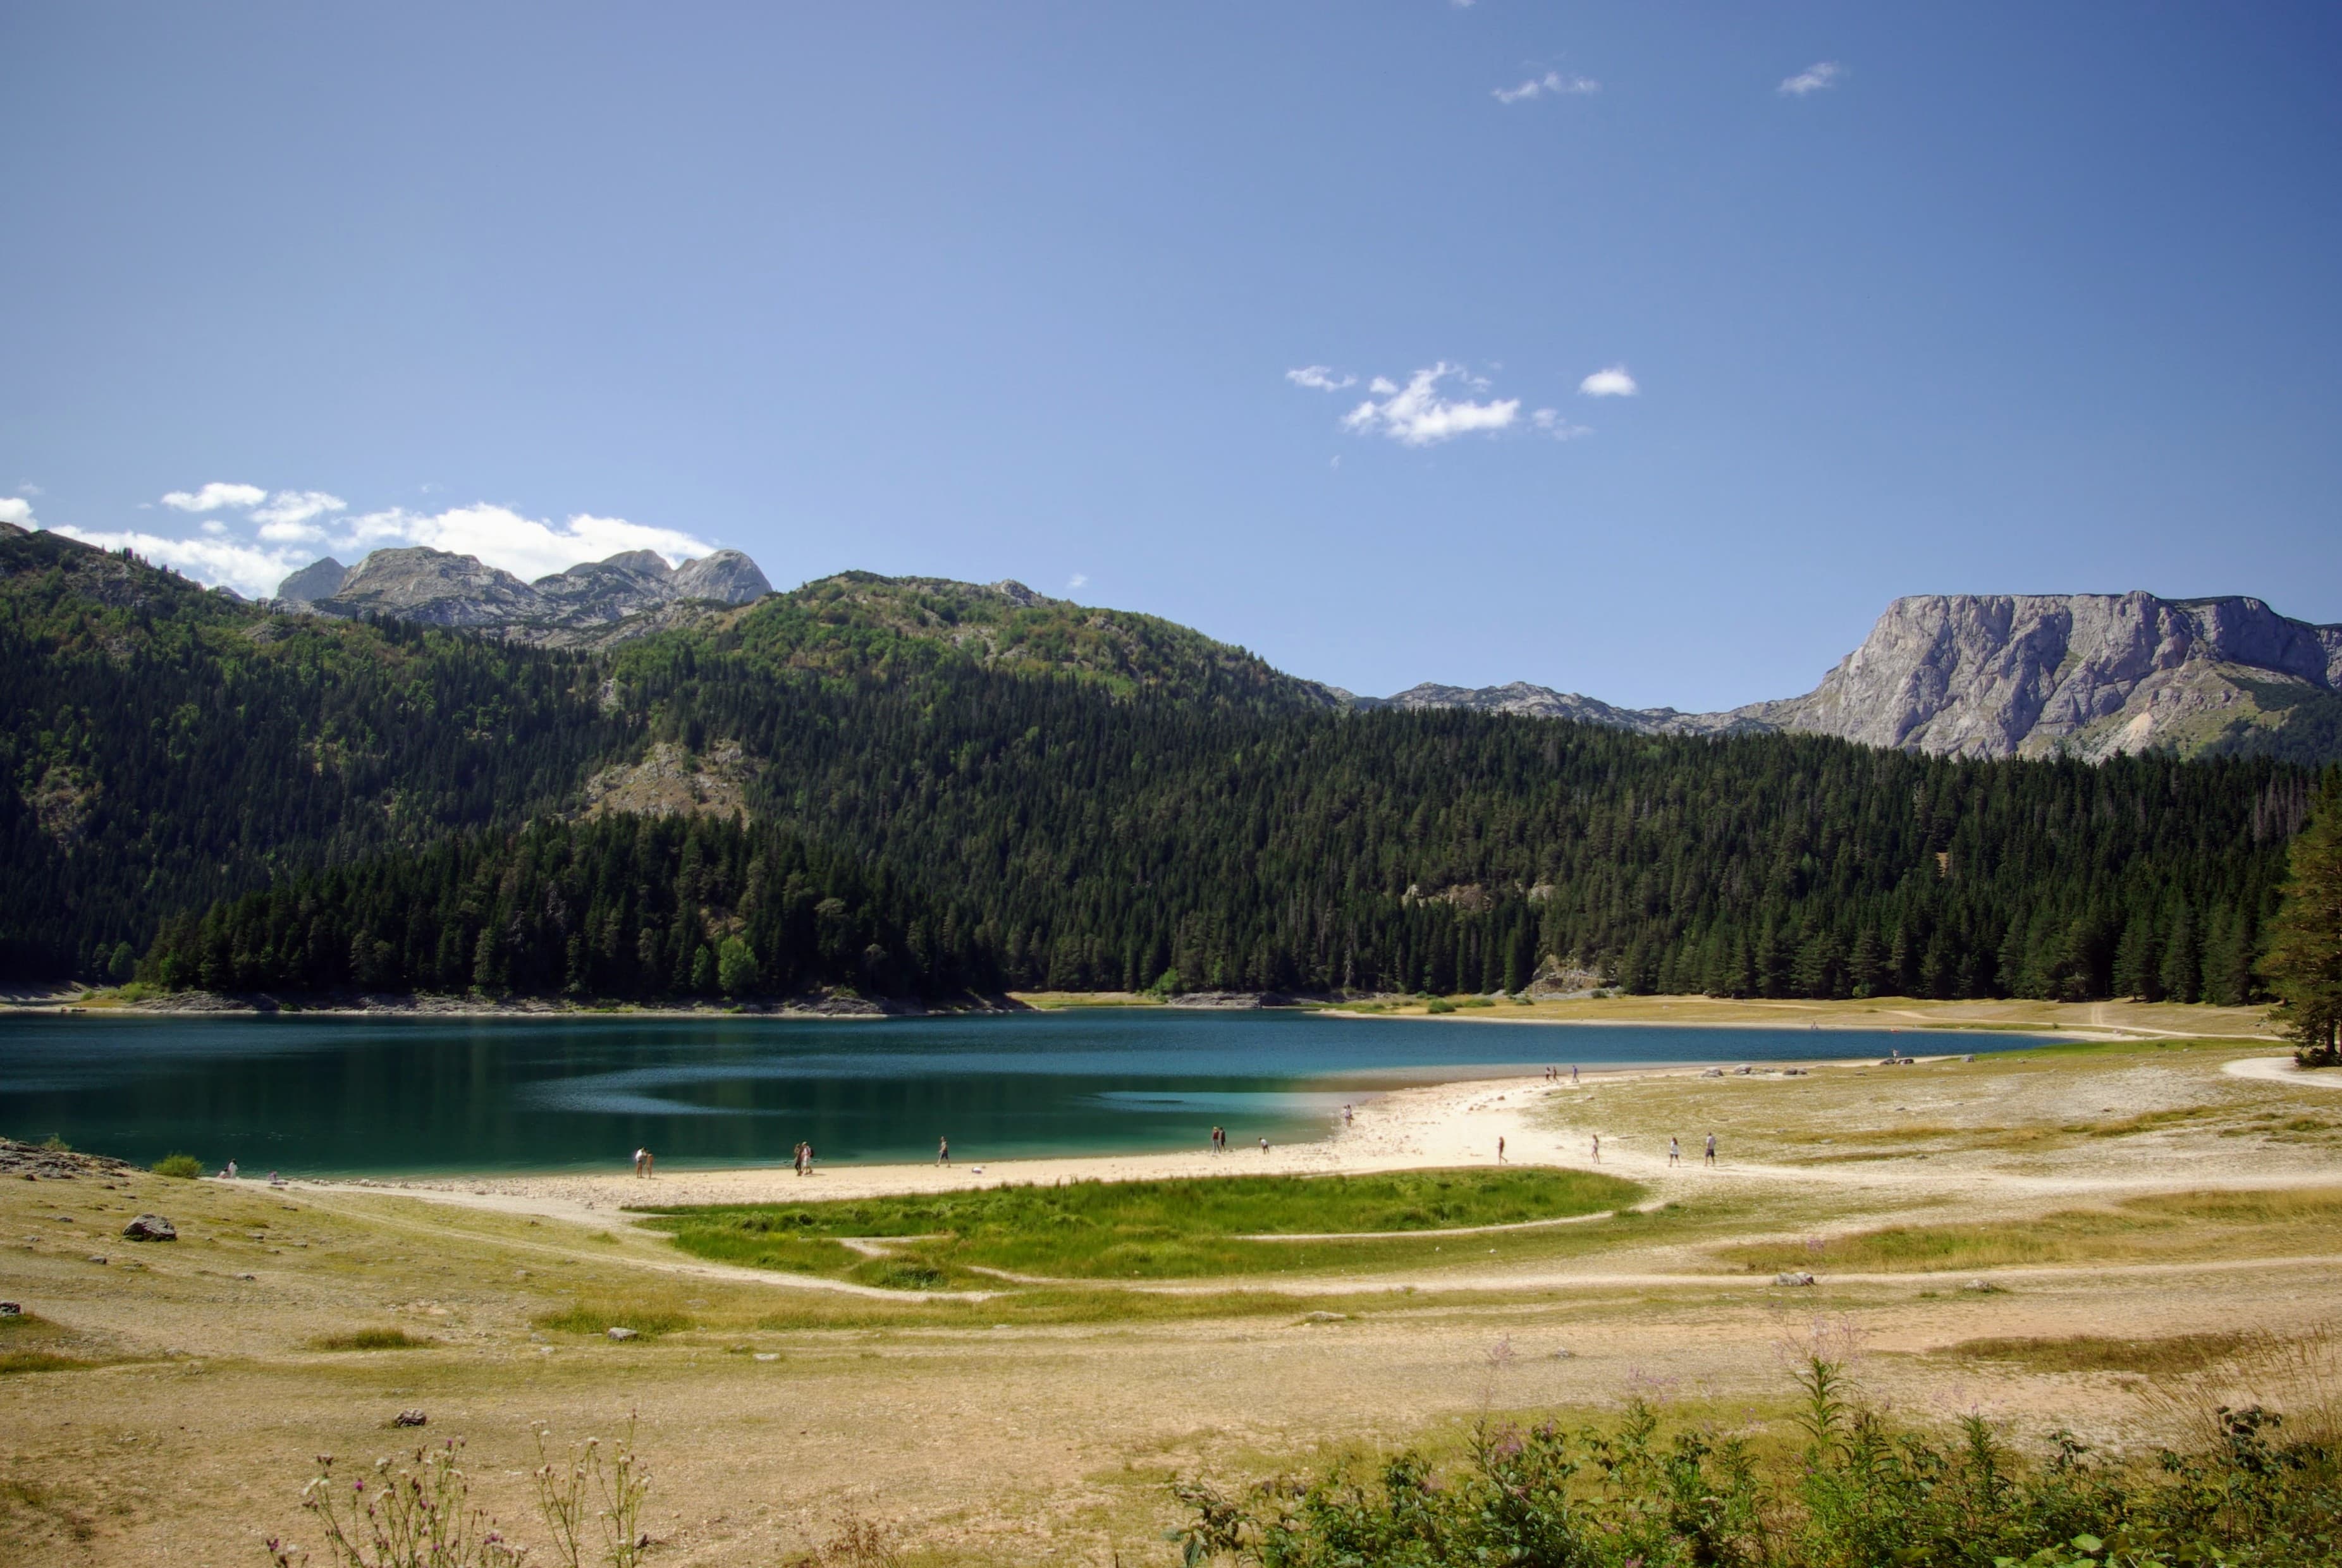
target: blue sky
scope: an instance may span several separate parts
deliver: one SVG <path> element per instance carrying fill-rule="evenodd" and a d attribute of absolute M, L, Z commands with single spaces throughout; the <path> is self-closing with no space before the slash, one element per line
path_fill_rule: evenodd
<path fill-rule="evenodd" d="M 2294 616 L 2342 622 L 2342 11 L 2327 6 L 1411 4 L 992 6 L 9 6 L 0 11 L 8 233 L 0 268 L 0 514 L 118 538 L 248 587 L 311 551 L 415 540 L 470 549 L 529 574 L 626 546 L 746 548 L 783 585 L 846 567 L 993 580 L 1166 615 L 1355 691 L 1527 679 L 1623 703 L 1708 708 L 1807 690 L 1897 594 L 1952 591 L 2255 593 Z"/>

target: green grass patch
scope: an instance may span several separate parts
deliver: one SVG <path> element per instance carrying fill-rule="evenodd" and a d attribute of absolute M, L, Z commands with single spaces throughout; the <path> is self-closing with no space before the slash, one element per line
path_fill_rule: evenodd
<path fill-rule="evenodd" d="M 995 1270 L 1055 1279 L 1166 1279 L 1455 1261 L 1527 1233 L 1496 1233 L 1471 1249 L 1459 1238 L 1416 1237 L 1418 1233 L 1573 1218 L 1627 1207 L 1643 1193 L 1636 1183 L 1586 1172 L 1482 1170 L 1415 1172 L 1325 1177 L 1256 1176 L 996 1188 L 978 1192 L 808 1203 L 655 1211 L 647 1225 L 672 1234 L 683 1249 L 709 1259 L 914 1289 L 962 1285 L 999 1288 Z M 882 1257 L 842 1244 L 848 1237 L 883 1243 Z"/>
<path fill-rule="evenodd" d="M 2086 1335 L 2054 1338 L 1985 1338 L 1962 1342 L 1933 1353 L 1947 1357 L 2012 1363 L 2042 1372 L 2118 1372 L 2164 1376 L 2197 1371 L 2229 1357 L 2249 1343 L 2250 1336 L 2240 1333 L 2194 1333 L 2147 1339 L 2127 1339 Z"/>
<path fill-rule="evenodd" d="M 52 1346 L 67 1336 L 63 1327 L 30 1312 L 0 1318 L 0 1376 L 85 1368 L 104 1363 L 90 1359 L 64 1353 Z"/>
<path fill-rule="evenodd" d="M 401 1327 L 366 1327 L 346 1333 L 317 1337 L 310 1342 L 312 1348 L 323 1351 L 370 1351 L 428 1347 L 432 1341 L 409 1335 Z"/>
<path fill-rule="evenodd" d="M 26 1373 L 85 1368 L 98 1363 L 46 1352 L 29 1350 L 0 1351 L 0 1376 Z"/>
<path fill-rule="evenodd" d="M 646 1340 L 694 1328 L 693 1317 L 679 1311 L 645 1304 L 595 1301 L 580 1303 L 559 1312 L 533 1319 L 535 1327 L 552 1331 L 593 1335 L 604 1334 L 613 1327 L 627 1328 Z"/>

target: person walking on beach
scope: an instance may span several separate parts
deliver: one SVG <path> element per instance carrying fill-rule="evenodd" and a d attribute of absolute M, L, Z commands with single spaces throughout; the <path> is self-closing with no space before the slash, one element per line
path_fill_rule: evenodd
<path fill-rule="evenodd" d="M 1211 1130 L 1211 1144 L 1213 1151 L 1216 1154 L 1225 1153 L 1226 1145 L 1226 1135 L 1223 1127 L 1216 1124 Z"/>
<path fill-rule="evenodd" d="M 1676 1166 L 1680 1164 L 1680 1152 L 1679 1140 L 1672 1134 L 1669 1141 L 1668 1162 L 1669 1166 Z"/>
<path fill-rule="evenodd" d="M 645 1148 L 638 1146 L 634 1155 L 634 1174 L 638 1179 L 643 1178 L 648 1155 Z"/>
<path fill-rule="evenodd" d="M 1573 1087 L 1577 1087 L 1579 1084 L 1579 1068 L 1574 1064 L 1570 1074 L 1570 1078 Z"/>
<path fill-rule="evenodd" d="M 949 1166 L 950 1161 L 947 1138 L 939 1138 L 938 1149 L 936 1162 L 939 1166 Z"/>
<path fill-rule="evenodd" d="M 1593 1162 L 1599 1164 L 1601 1155 L 1601 1142 L 1597 1132 L 1591 1136 L 1591 1154 Z"/>
<path fill-rule="evenodd" d="M 1260 1148 L 1265 1157 L 1269 1154 L 1270 1146 L 1269 1142 L 1265 1136 L 1260 1139 Z"/>
<path fill-rule="evenodd" d="M 1352 1124 L 1354 1118 L 1354 1114 L 1352 1105 L 1346 1103 L 1343 1108 L 1343 1117 L 1346 1127 Z"/>
<path fill-rule="evenodd" d="M 1716 1135 L 1711 1132 L 1706 1135 L 1705 1150 L 1705 1164 L 1713 1168 L 1716 1162 Z"/>
<path fill-rule="evenodd" d="M 1496 1141 L 1496 1163 L 1500 1164 L 1506 1163 L 1506 1139 L 1500 1135 Z"/>

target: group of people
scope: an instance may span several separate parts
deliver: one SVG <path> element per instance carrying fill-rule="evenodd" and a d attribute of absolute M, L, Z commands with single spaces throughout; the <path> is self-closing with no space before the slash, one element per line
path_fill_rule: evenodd
<path fill-rule="evenodd" d="M 1560 1069 L 1556 1066 L 1549 1066 L 1545 1069 L 1544 1077 L 1546 1082 L 1558 1082 L 1561 1076 Z M 1568 1073 L 1568 1080 L 1574 1087 L 1580 1084 L 1579 1068 L 1573 1064 Z"/>
<path fill-rule="evenodd" d="M 1226 1153 L 1228 1146 L 1228 1136 L 1224 1127 L 1216 1124 L 1211 1129 L 1209 1136 L 1210 1147 L 1215 1154 Z M 1266 1155 L 1270 1152 L 1269 1140 L 1264 1136 L 1259 1141 L 1260 1151 Z"/>
<path fill-rule="evenodd" d="M 1704 1164 L 1713 1167 L 1716 1163 L 1716 1135 L 1712 1132 L 1706 1136 Z M 1673 1166 L 1680 1165 L 1682 1159 L 1679 1140 L 1671 1134 L 1668 1148 L 1668 1165 Z"/>

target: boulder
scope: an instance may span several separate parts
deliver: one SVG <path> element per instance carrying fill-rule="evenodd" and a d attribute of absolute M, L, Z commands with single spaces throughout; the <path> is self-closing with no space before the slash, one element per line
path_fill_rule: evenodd
<path fill-rule="evenodd" d="M 391 1424 L 397 1427 L 421 1427 L 427 1423 L 427 1413 L 418 1407 L 400 1411 L 393 1417 Z"/>
<path fill-rule="evenodd" d="M 1774 1282 L 1777 1286 L 1799 1287 L 1809 1287 L 1817 1284 L 1816 1275 L 1808 1272 L 1797 1271 L 1777 1273 Z"/>
<path fill-rule="evenodd" d="M 172 1223 L 163 1216 L 143 1213 L 125 1225 L 122 1233 L 126 1238 L 135 1242 L 175 1241 L 177 1233 Z"/>
<path fill-rule="evenodd" d="M 0 1317 L 21 1317 L 23 1310 L 20 1303 L 11 1301 L 0 1302 Z"/>
<path fill-rule="evenodd" d="M 637 1331 L 621 1326 L 611 1326 L 606 1331 L 606 1337 L 615 1342 L 629 1341 L 638 1337 Z"/>

